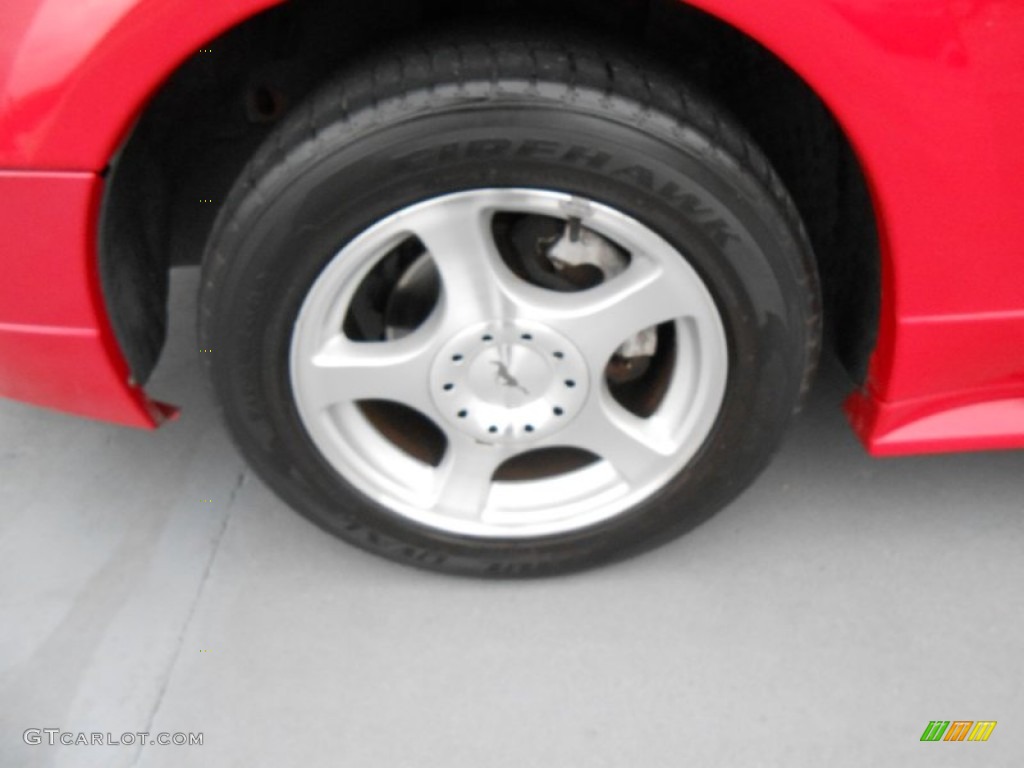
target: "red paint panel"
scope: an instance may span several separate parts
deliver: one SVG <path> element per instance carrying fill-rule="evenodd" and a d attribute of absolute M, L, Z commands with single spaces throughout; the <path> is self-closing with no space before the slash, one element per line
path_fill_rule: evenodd
<path fill-rule="evenodd" d="M 4 278 L 0 282 L 0 396 L 7 397 L 130 426 L 153 427 L 168 414 L 163 407 L 148 400 L 140 387 L 130 385 L 128 368 L 120 353 L 106 317 L 95 270 L 95 229 L 102 182 L 96 175 L 82 173 L 52 173 L 0 172 L 0 257 Z"/>
<path fill-rule="evenodd" d="M 69 3 L 64 0 L 6 0 L 0 4 L 0 169 L 54 169 L 54 173 L 0 172 L 0 261 L 6 278 L 0 282 L 0 395 L 99 419 L 137 427 L 152 427 L 172 415 L 175 409 L 149 400 L 141 389 L 130 382 L 128 369 L 113 335 L 99 288 L 96 261 L 96 231 L 102 182 L 93 172 L 103 170 L 151 95 L 184 59 L 221 31 L 280 0 L 224 0 L 214 3 L 191 0 L 109 0 Z"/>
<path fill-rule="evenodd" d="M 0 5 L 0 134 L 0 167 L 97 171 L 105 167 L 145 103 L 175 68 L 205 43 L 233 25 L 284 0 L 22 0 L 4 0 Z"/>
<path fill-rule="evenodd" d="M 993 448 L 1024 447 L 1024 374 L 1020 368 L 1024 344 L 1024 313 L 1017 312 L 907 319 L 900 324 L 900 335 L 910 347 L 926 350 L 916 361 L 916 375 L 908 384 L 908 397 L 894 402 L 857 394 L 846 404 L 847 412 L 870 452 L 876 455 L 886 455 Z M 965 371 L 987 384 L 983 387 L 963 385 Z"/>
<path fill-rule="evenodd" d="M 847 406 L 859 434 L 873 452 L 1001 447 L 1024 440 L 1016 402 L 1024 398 L 1024 281 L 1017 278 L 1024 255 L 1024 157 L 1019 136 L 1024 120 L 1024 3 L 1015 0 L 689 0 L 693 4 L 747 32 L 799 72 L 830 107 L 851 140 L 866 172 L 881 231 L 883 284 L 882 326 L 867 385 Z M 219 33 L 279 0 L 86 0 L 4 0 L 0 12 L 0 167 L 95 171 L 103 169 L 146 102 L 178 64 Z M 123 363 L 108 330 L 93 276 L 95 203 L 61 199 L 75 196 L 69 187 L 54 185 L 52 198 L 39 195 L 17 215 L 0 209 L 5 270 L 13 244 L 38 258 L 37 273 L 28 275 L 18 261 L 10 285 L 0 288 L 0 322 L 95 331 L 96 337 L 70 335 L 66 343 L 92 350 L 106 379 L 96 372 L 92 393 L 117 403 L 116 413 L 149 412 L 142 395 L 126 384 Z M 24 359 L 26 331 L 5 328 L 0 389 L 61 406 L 59 384 L 41 385 L 36 360 L 14 368 L 11 349 Z M 81 392 L 67 390 L 67 408 L 86 413 Z M 58 349 L 53 334 L 34 332 L 35 342 Z M 52 364 L 68 351 L 47 353 Z M 31 384 L 15 383 L 20 369 Z M 28 228 L 26 220 L 54 226 Z M 87 290 L 71 281 L 90 280 Z M 8 320 L 10 301 L 18 318 Z M 33 395 L 37 384 L 50 394 Z"/>
<path fill-rule="evenodd" d="M 857 431 L 870 449 L 887 453 L 971 449 L 1024 444 L 1024 428 L 1013 402 L 1024 397 L 1024 283 L 1017 277 L 1024 258 L 1024 151 L 1020 140 L 1024 116 L 1024 4 L 1016 0 L 913 0 L 775 0 L 769 4 L 742 0 L 692 0 L 697 5 L 746 31 L 792 66 L 825 100 L 850 138 L 865 169 L 881 230 L 883 286 L 882 323 L 867 387 L 847 405 Z M 973 436 L 962 408 L 986 400 L 991 404 Z M 988 426 L 1002 420 L 999 431 Z M 916 420 L 926 426 L 909 429 Z"/>
<path fill-rule="evenodd" d="M 1024 398 L 991 399 L 981 402 L 952 407 L 946 404 L 938 411 L 931 402 L 905 402 L 893 404 L 870 400 L 858 394 L 851 397 L 845 407 L 858 434 L 876 436 L 864 443 L 870 454 L 878 457 L 975 450 L 1024 449 Z"/>

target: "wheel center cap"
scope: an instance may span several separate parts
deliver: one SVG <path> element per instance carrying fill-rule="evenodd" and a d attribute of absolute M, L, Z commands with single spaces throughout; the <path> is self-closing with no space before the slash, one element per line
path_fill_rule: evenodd
<path fill-rule="evenodd" d="M 513 443 L 537 440 L 562 428 L 579 412 L 586 398 L 589 382 L 584 358 L 566 338 L 546 326 L 517 322 L 484 324 L 456 334 L 439 352 L 431 371 L 431 390 L 436 404 L 447 421 L 457 429 L 484 443 Z"/>
<path fill-rule="evenodd" d="M 550 380 L 554 374 L 553 367 L 538 351 L 520 343 L 498 343 L 476 356 L 469 368 L 467 379 L 472 392 L 483 401 L 509 408 L 517 408 L 544 394 L 549 388 Z"/>

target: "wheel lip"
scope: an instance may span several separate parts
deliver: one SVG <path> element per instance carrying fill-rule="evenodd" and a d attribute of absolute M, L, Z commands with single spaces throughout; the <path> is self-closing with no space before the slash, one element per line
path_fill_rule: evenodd
<path fill-rule="evenodd" d="M 327 464 L 340 474 L 344 480 L 392 514 L 438 532 L 482 539 L 528 539 L 580 531 L 621 515 L 662 490 L 696 454 L 712 432 L 725 398 L 729 375 L 729 348 L 722 317 L 706 284 L 680 251 L 643 223 L 609 205 L 568 192 L 525 187 L 487 187 L 440 195 L 405 206 L 364 229 L 330 258 L 309 289 L 296 317 L 289 347 L 289 386 L 303 428 Z M 537 510 L 525 515 L 520 508 L 487 523 L 452 517 L 418 507 L 416 501 L 428 484 L 429 469 L 393 446 L 388 457 L 391 471 L 381 475 L 380 466 L 368 462 L 357 446 L 363 444 L 373 449 L 374 439 L 383 440 L 351 402 L 315 413 L 305 404 L 301 395 L 303 358 L 310 356 L 310 341 L 327 326 L 339 329 L 350 301 L 362 281 L 394 243 L 411 234 L 400 224 L 410 212 L 465 196 L 492 196 L 495 210 L 512 210 L 548 214 L 583 202 L 597 214 L 586 225 L 608 236 L 600 224 L 620 233 L 624 227 L 638 228 L 644 239 L 656 239 L 676 258 L 671 269 L 686 273 L 690 289 L 698 292 L 705 303 L 705 321 L 695 336 L 688 320 L 675 319 L 677 339 L 692 338 L 715 365 L 701 367 L 705 374 L 689 384 L 698 391 L 690 394 L 710 405 L 685 415 L 687 438 L 652 480 L 623 493 L 609 477 L 607 461 L 550 479 L 517 483 L 492 483 L 492 487 L 535 485 L 540 494 L 557 483 L 590 485 L 591 491 L 583 500 L 563 494 L 556 512 Z M 607 403 L 613 398 L 602 375 L 587 396 Z M 332 420 L 348 432 L 340 442 L 326 422 Z M 439 339 L 435 349 L 441 349 L 450 339 Z M 538 211 L 538 199 L 546 202 Z M 434 314 L 425 325 L 436 322 Z M 673 372 L 673 387 L 679 370 Z M 511 495 L 521 496 L 517 487 Z"/>

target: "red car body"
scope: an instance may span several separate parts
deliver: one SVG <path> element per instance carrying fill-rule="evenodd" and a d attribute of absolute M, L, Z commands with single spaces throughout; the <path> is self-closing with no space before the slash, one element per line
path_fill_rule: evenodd
<path fill-rule="evenodd" d="M 798 73 L 828 106 L 852 145 L 867 178 L 879 234 L 882 283 L 880 325 L 867 379 L 846 403 L 851 422 L 870 452 L 879 455 L 1024 446 L 1024 228 L 1024 4 L 1014 0 L 693 0 L 689 3 L 752 37 Z M 278 4 L 278 0 L 112 0 L 80 4 L 63 0 L 6 0 L 0 10 L 0 243 L 0 395 L 124 425 L 153 428 L 175 410 L 151 400 L 132 378 L 109 321 L 97 269 L 98 222 L 106 168 L 150 99 L 171 72 L 209 40 L 247 18 Z"/>

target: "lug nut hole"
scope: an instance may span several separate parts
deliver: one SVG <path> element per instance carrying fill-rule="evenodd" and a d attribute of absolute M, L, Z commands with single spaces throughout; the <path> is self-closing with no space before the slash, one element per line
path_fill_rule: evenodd
<path fill-rule="evenodd" d="M 564 353 L 560 351 L 554 351 L 553 356 L 557 359 L 563 359 L 564 357 Z"/>
<path fill-rule="evenodd" d="M 555 416 L 561 416 L 564 414 L 564 410 L 560 407 L 555 407 L 553 408 L 553 412 Z"/>
<path fill-rule="evenodd" d="M 462 419 L 466 418 L 468 415 L 468 411 L 464 409 L 458 412 L 457 416 Z"/>
<path fill-rule="evenodd" d="M 456 386 L 452 383 L 445 383 L 442 388 L 446 391 L 451 391 Z"/>
<path fill-rule="evenodd" d="M 524 428 L 526 432 L 533 432 L 534 430 L 534 426 L 529 424 L 526 424 Z"/>
<path fill-rule="evenodd" d="M 493 425 L 489 427 L 488 431 L 493 434 L 498 432 L 498 427 Z"/>
<path fill-rule="evenodd" d="M 575 388 L 576 384 L 575 380 L 569 379 L 568 379 L 564 382 L 566 387 L 571 388 Z"/>
<path fill-rule="evenodd" d="M 521 340 L 529 341 L 533 338 L 531 334 L 527 333 L 523 333 L 521 336 Z"/>
<path fill-rule="evenodd" d="M 464 359 L 462 354 L 454 354 L 452 357 L 452 361 L 456 362 L 460 362 Z"/>

